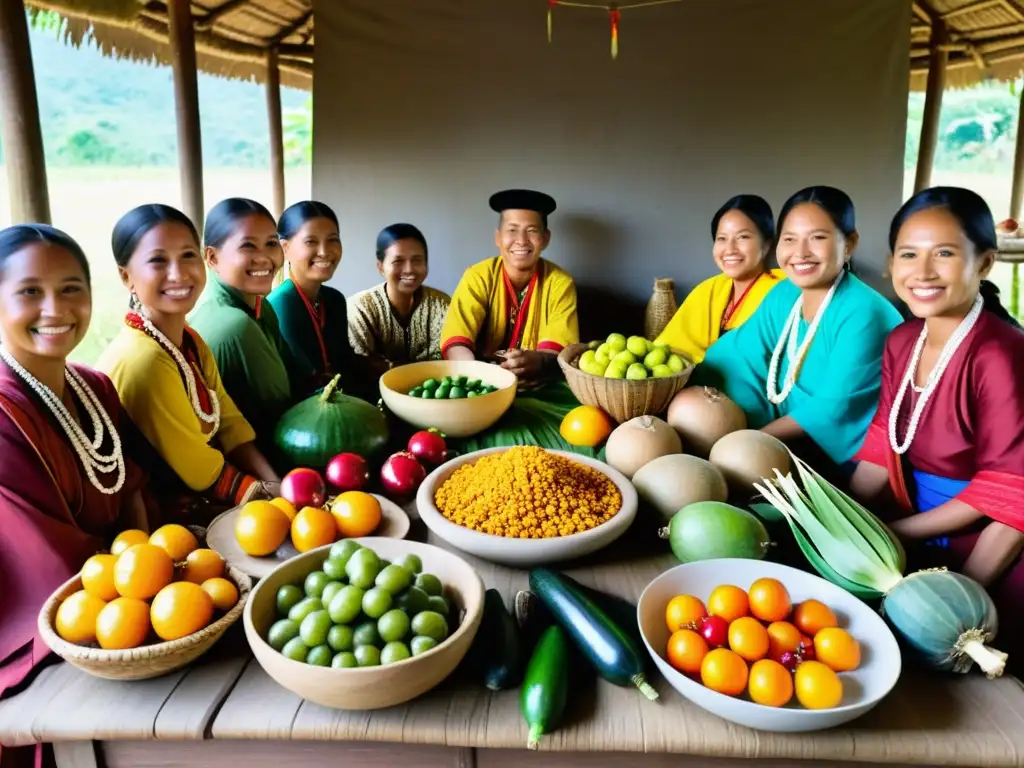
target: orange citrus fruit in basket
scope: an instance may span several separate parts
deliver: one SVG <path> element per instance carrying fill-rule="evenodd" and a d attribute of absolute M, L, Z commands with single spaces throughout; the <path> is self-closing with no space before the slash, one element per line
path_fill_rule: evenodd
<path fill-rule="evenodd" d="M 111 545 L 110 550 L 110 554 L 117 556 L 134 544 L 148 543 L 150 536 L 143 531 L 135 529 L 130 529 L 122 532 L 116 536 Z"/>
<path fill-rule="evenodd" d="M 705 639 L 695 631 L 688 629 L 681 629 L 674 632 L 670 637 L 667 644 L 666 657 L 672 667 L 686 674 L 695 675 L 700 672 L 703 660 L 708 652 L 708 645 Z"/>
<path fill-rule="evenodd" d="M 769 657 L 779 662 L 782 654 L 786 652 L 794 652 L 799 646 L 803 637 L 798 628 L 789 622 L 777 621 L 770 624 L 767 628 L 769 639 Z"/>
<path fill-rule="evenodd" d="M 227 612 L 236 604 L 239 598 L 239 593 L 237 588 L 230 580 L 220 577 L 215 577 L 203 582 L 200 587 L 212 598 L 215 609 L 222 612 Z"/>
<path fill-rule="evenodd" d="M 768 659 L 763 659 L 754 663 L 749 671 L 748 692 L 752 701 L 765 706 L 776 707 L 785 706 L 792 698 L 794 692 L 793 675 L 778 662 Z"/>
<path fill-rule="evenodd" d="M 770 642 L 768 633 L 764 626 L 756 619 L 751 617 L 742 617 L 730 623 L 728 631 L 729 648 L 747 661 L 752 662 L 762 659 L 768 654 Z"/>
<path fill-rule="evenodd" d="M 283 544 L 288 535 L 290 525 L 289 518 L 280 508 L 269 502 L 263 501 L 253 501 L 246 504 L 238 513 L 235 523 L 235 539 L 246 554 L 259 557 L 272 554 Z"/>
<path fill-rule="evenodd" d="M 58 635 L 67 642 L 77 645 L 88 645 L 96 641 L 96 621 L 97 617 L 106 604 L 103 600 L 84 590 L 80 590 L 65 598 L 58 608 L 55 619 L 55 628 Z"/>
<path fill-rule="evenodd" d="M 696 627 L 707 614 L 707 610 L 702 601 L 691 595 L 683 595 L 674 596 L 669 602 L 666 608 L 666 622 L 670 632 L 674 632 L 680 629 Z"/>
<path fill-rule="evenodd" d="M 781 621 L 789 617 L 792 607 L 792 603 L 788 592 L 783 584 L 774 578 L 762 578 L 755 581 L 748 590 L 750 610 L 751 615 L 758 619 L 767 622 Z"/>
<path fill-rule="evenodd" d="M 289 521 L 293 520 L 297 514 L 297 510 L 291 502 L 281 497 L 279 497 L 268 502 L 281 510 L 288 517 Z"/>
<path fill-rule="evenodd" d="M 346 538 L 356 538 L 366 536 L 373 532 L 380 524 L 382 517 L 381 507 L 377 499 L 371 494 L 360 491 L 349 491 L 339 495 L 331 506 L 330 512 L 334 516 L 339 534 Z"/>
<path fill-rule="evenodd" d="M 813 638 L 815 655 L 816 659 L 838 673 L 855 670 L 860 664 L 861 653 L 859 643 L 847 631 L 834 627 L 821 629 Z"/>
<path fill-rule="evenodd" d="M 98 554 L 87 559 L 82 568 L 80 574 L 84 590 L 104 601 L 109 601 L 118 597 L 118 593 L 114 584 L 114 566 L 118 557 L 111 554 Z"/>
<path fill-rule="evenodd" d="M 838 626 L 838 621 L 834 612 L 825 604 L 818 600 L 810 599 L 797 604 L 793 612 L 792 621 L 802 633 L 809 637 L 813 638 L 821 629 Z"/>
<path fill-rule="evenodd" d="M 201 584 L 210 579 L 223 576 L 225 569 L 225 563 L 220 554 L 213 550 L 205 548 L 199 548 L 189 553 L 185 560 L 185 564 L 181 574 L 181 579 L 192 583 Z"/>
<path fill-rule="evenodd" d="M 142 599 L 151 598 L 173 580 L 174 566 L 170 556 L 162 547 L 147 543 L 131 546 L 119 556 L 114 567 L 114 585 L 121 596 Z"/>
<path fill-rule="evenodd" d="M 732 585 L 721 585 L 713 590 L 707 601 L 708 614 L 719 616 L 730 622 L 749 614 L 749 599 L 747 593 L 739 587 Z"/>
<path fill-rule="evenodd" d="M 301 553 L 332 543 L 338 538 L 338 525 L 334 515 L 324 509 L 315 507 L 304 507 L 292 522 L 291 527 L 291 540 L 296 549 Z"/>
<path fill-rule="evenodd" d="M 157 529 L 149 538 L 149 542 L 164 549 L 170 556 L 175 564 L 184 561 L 188 554 L 198 547 L 198 541 L 193 533 L 183 526 L 176 524 L 168 524 Z"/>
<path fill-rule="evenodd" d="M 609 415 L 599 408 L 591 405 L 580 405 L 569 412 L 563 419 L 560 426 L 560 434 L 562 438 L 572 445 L 577 446 L 595 447 L 606 440 L 616 426 Z"/>
<path fill-rule="evenodd" d="M 154 630 L 159 637 L 166 641 L 175 640 L 197 632 L 209 624 L 213 616 L 214 604 L 210 595 L 199 586 L 190 582 L 175 582 L 164 587 L 154 598 L 150 607 L 150 619 Z"/>
<path fill-rule="evenodd" d="M 826 709 L 838 706 L 842 699 L 843 692 L 842 683 L 838 675 L 824 664 L 816 661 L 805 661 L 797 666 L 794 677 L 794 688 L 798 700 L 806 709 Z"/>
<path fill-rule="evenodd" d="M 704 658 L 701 665 L 700 673 L 703 684 L 710 689 L 727 695 L 736 696 L 741 694 L 747 687 L 748 675 L 748 669 L 745 661 L 738 655 L 732 651 L 724 648 L 717 648 L 709 652 Z"/>
<path fill-rule="evenodd" d="M 96 637 L 101 647 L 110 650 L 121 650 L 139 647 L 145 642 L 150 630 L 150 606 L 143 600 L 135 598 L 119 597 L 106 605 L 100 612 L 96 621 Z"/>

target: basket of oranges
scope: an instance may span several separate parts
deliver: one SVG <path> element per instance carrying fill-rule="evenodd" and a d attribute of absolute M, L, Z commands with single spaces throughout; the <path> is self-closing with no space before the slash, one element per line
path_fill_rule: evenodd
<path fill-rule="evenodd" d="M 251 587 L 250 577 L 226 563 L 216 551 L 202 547 L 199 538 L 185 526 L 173 524 L 161 527 L 151 535 L 139 530 L 124 531 L 113 541 L 110 552 L 90 556 L 79 573 L 60 586 L 43 604 L 38 619 L 38 631 L 50 649 L 64 660 L 90 674 L 106 679 L 137 680 L 152 678 L 175 671 L 205 653 L 241 615 Z"/>

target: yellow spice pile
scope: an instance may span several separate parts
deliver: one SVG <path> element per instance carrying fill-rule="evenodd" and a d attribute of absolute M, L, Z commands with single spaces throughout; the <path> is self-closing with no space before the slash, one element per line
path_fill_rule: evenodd
<path fill-rule="evenodd" d="M 613 482 L 597 470 L 534 446 L 521 446 L 484 457 L 474 463 L 461 466 L 440 486 L 435 495 L 435 504 L 443 515 L 456 524 L 492 535 L 520 538 L 549 538 L 582 532 L 604 523 L 617 513 L 622 503 L 621 495 Z"/>

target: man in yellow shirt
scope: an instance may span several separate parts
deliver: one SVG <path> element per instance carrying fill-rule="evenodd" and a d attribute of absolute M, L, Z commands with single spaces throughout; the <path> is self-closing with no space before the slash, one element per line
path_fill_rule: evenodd
<path fill-rule="evenodd" d="M 579 341 L 576 290 L 572 278 L 563 270 L 540 256 L 550 243 L 548 217 L 556 208 L 555 200 L 545 193 L 521 189 L 511 189 L 496 193 L 490 199 L 490 207 L 500 215 L 494 241 L 501 255 L 476 263 L 467 269 L 454 292 L 442 333 L 442 354 L 449 360 L 500 360 L 502 366 L 524 379 L 536 379 L 554 367 L 557 354 L 567 345 Z"/>

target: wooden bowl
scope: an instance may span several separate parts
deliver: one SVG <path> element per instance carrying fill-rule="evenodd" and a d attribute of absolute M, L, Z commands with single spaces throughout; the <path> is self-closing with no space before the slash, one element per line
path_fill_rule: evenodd
<path fill-rule="evenodd" d="M 96 677 L 115 680 L 144 680 L 173 672 L 194 661 L 213 646 L 224 633 L 242 614 L 252 587 L 250 577 L 227 563 L 225 576 L 238 587 L 239 599 L 225 615 L 201 630 L 178 640 L 166 641 L 125 650 L 109 650 L 72 644 L 59 637 L 54 626 L 57 610 L 64 599 L 82 589 L 81 577 L 77 575 L 67 581 L 51 595 L 41 609 L 37 624 L 38 630 L 44 641 L 53 652 L 72 665 Z"/>
<path fill-rule="evenodd" d="M 517 391 L 517 376 L 495 364 L 477 361 L 441 361 L 412 363 L 394 368 L 381 376 L 379 383 L 381 396 L 387 408 L 402 420 L 421 429 L 436 428 L 448 436 L 461 438 L 472 436 L 490 427 L 498 421 L 512 405 Z M 411 397 L 407 393 L 427 379 L 464 375 L 498 388 L 495 392 L 472 398 L 452 400 L 439 400 Z"/>
<path fill-rule="evenodd" d="M 615 379 L 598 376 L 581 371 L 578 366 L 580 355 L 589 348 L 587 344 L 575 344 L 566 347 L 558 356 L 558 361 L 570 389 L 580 403 L 599 407 L 620 423 L 642 415 L 658 415 L 666 411 L 672 399 L 686 384 L 695 367 L 691 365 L 678 373 L 661 378 L 651 378 L 639 380 Z"/>
<path fill-rule="evenodd" d="M 466 561 L 454 554 L 431 545 L 398 539 L 368 537 L 355 540 L 372 549 L 382 558 L 394 561 L 409 553 L 421 557 L 424 571 L 438 576 L 445 587 L 445 595 L 461 619 L 446 640 L 427 652 L 390 665 L 372 667 L 339 669 L 309 665 L 288 659 L 269 645 L 264 638 L 277 617 L 276 596 L 278 589 L 285 584 L 300 584 L 310 572 L 321 569 L 331 546 L 318 548 L 283 563 L 257 584 L 246 607 L 243 620 L 246 636 L 257 661 L 276 682 L 305 699 L 329 707 L 346 710 L 372 710 L 400 704 L 423 694 L 443 681 L 459 664 L 469 649 L 479 628 L 483 612 L 484 586 L 480 577 Z"/>

